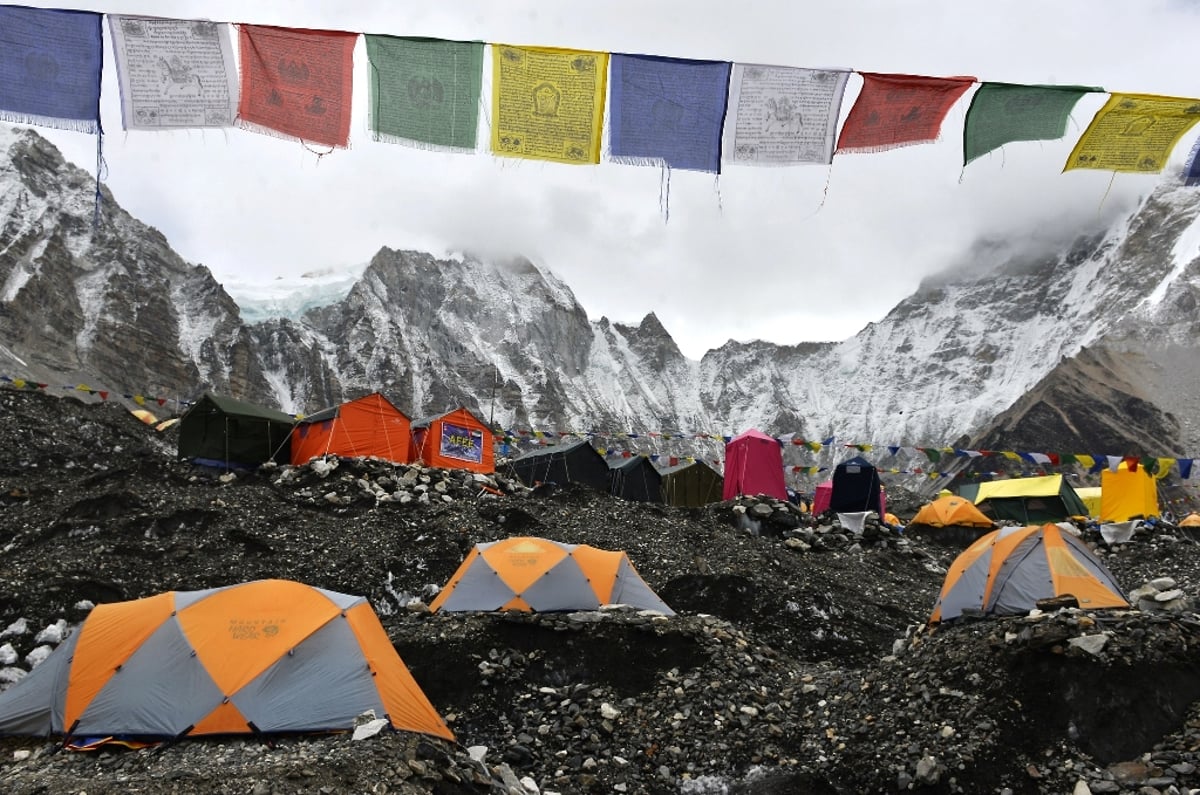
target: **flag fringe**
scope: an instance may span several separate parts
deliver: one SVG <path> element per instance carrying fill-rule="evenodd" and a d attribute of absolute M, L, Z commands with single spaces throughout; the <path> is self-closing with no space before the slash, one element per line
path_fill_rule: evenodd
<path fill-rule="evenodd" d="M 90 134 L 97 134 L 101 128 L 97 119 L 75 119 L 40 115 L 10 110 L 0 109 L 0 120 L 7 123 L 25 125 L 46 127 Z"/>
<path fill-rule="evenodd" d="M 371 134 L 373 141 L 402 146 L 425 151 L 463 154 L 474 154 L 478 152 L 478 146 L 468 147 L 440 144 L 409 138 L 403 136 L 372 130 Z"/>

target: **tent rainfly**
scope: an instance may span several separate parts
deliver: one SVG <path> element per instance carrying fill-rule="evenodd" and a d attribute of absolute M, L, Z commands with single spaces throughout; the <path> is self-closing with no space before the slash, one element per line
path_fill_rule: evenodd
<path fill-rule="evenodd" d="M 568 443 L 560 443 L 552 446 L 536 448 L 511 460 L 508 466 L 513 475 L 530 488 L 547 482 L 561 486 L 570 483 L 584 484 L 602 492 L 608 492 L 608 466 L 605 460 L 585 438 Z"/>
<path fill-rule="evenodd" d="M 1141 467 L 1131 470 L 1125 461 L 1121 461 L 1116 472 L 1106 469 L 1101 472 L 1101 494 L 1099 520 L 1106 523 L 1117 523 L 1137 519 L 1147 519 L 1160 516 L 1155 479 Z"/>
<path fill-rule="evenodd" d="M 608 481 L 610 494 L 630 501 L 662 503 L 662 477 L 649 459 L 643 455 L 635 455 L 627 459 L 621 458 L 612 460 L 609 464 Z"/>
<path fill-rule="evenodd" d="M 412 422 L 414 451 L 412 460 L 418 460 L 428 466 L 449 469 L 460 469 L 486 474 L 494 473 L 494 443 L 492 430 L 465 408 L 459 408 L 444 414 Z"/>
<path fill-rule="evenodd" d="M 242 401 L 209 393 L 194 403 L 181 418 L 179 425 L 178 455 L 198 463 L 213 466 L 254 466 L 270 461 L 290 462 L 290 436 L 295 419 L 288 414 Z"/>
<path fill-rule="evenodd" d="M 0 734 L 81 737 L 112 736 L 142 740 L 177 740 L 187 736 L 214 734 L 316 732 L 354 729 L 356 717 L 371 709 L 395 728 L 453 740 L 453 734 L 411 676 L 366 599 L 285 580 L 263 580 L 200 591 L 170 592 L 132 601 L 97 605 L 76 631 L 40 665 L 0 697 Z"/>
<path fill-rule="evenodd" d="M 1192 513 L 1180 520 L 1179 525 L 1181 527 L 1200 527 L 1200 514 Z"/>
<path fill-rule="evenodd" d="M 849 460 L 837 465 L 834 470 L 829 508 L 838 513 L 863 512 L 875 512 L 882 518 L 885 512 L 885 507 L 881 500 L 882 496 L 882 486 L 876 467 L 860 456 L 855 456 Z"/>
<path fill-rule="evenodd" d="M 606 551 L 589 546 L 568 544 L 535 537 L 514 537 L 505 540 L 477 544 L 430 606 L 431 611 L 482 611 L 515 610 L 530 612 L 593 610 L 607 604 L 623 604 L 674 616 L 673 611 L 656 595 L 638 574 L 624 551 Z"/>
<path fill-rule="evenodd" d="M 987 615 L 1017 615 L 1035 609 L 1037 601 L 1070 594 L 1076 598 L 1081 608 L 1090 609 L 1129 607 L 1128 601 L 1113 575 L 1079 538 L 1049 522 L 1043 526 L 1004 527 L 981 537 L 959 555 L 950 566 L 930 620 L 934 623 L 959 617 L 968 609 Z"/>
<path fill-rule="evenodd" d="M 662 477 L 662 499 L 666 504 L 678 507 L 701 507 L 707 504 L 722 501 L 723 480 L 721 474 L 702 461 L 694 460 L 659 470 Z"/>
<path fill-rule="evenodd" d="M 397 463 L 410 463 L 410 420 L 383 395 L 375 392 L 304 417 L 297 422 L 291 438 L 291 464 L 301 465 L 316 457 L 328 455 L 350 458 L 371 456 Z"/>
<path fill-rule="evenodd" d="M 781 444 L 778 440 L 753 428 L 730 440 L 725 446 L 725 469 L 722 499 L 728 500 L 743 495 L 764 495 L 787 501 L 788 497 L 784 476 Z"/>
<path fill-rule="evenodd" d="M 980 483 L 973 499 L 979 509 L 995 520 L 1006 519 L 1026 524 L 1063 521 L 1072 516 L 1087 516 L 1087 510 L 1071 485 L 1062 475 L 1048 475 L 1039 477 L 1017 478 Z"/>
<path fill-rule="evenodd" d="M 973 542 L 988 531 L 994 528 L 994 523 L 975 506 L 969 499 L 955 495 L 941 497 L 923 506 L 913 518 L 906 529 L 906 533 L 924 536 L 935 541 L 964 546 Z"/>
<path fill-rule="evenodd" d="M 814 491 L 814 495 L 811 510 L 812 516 L 819 516 L 829 509 L 831 502 L 833 485 L 831 479 L 816 485 Z"/>

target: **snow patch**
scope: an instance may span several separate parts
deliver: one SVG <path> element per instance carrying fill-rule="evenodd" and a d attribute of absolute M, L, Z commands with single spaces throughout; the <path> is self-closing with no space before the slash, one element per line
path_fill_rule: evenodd
<path fill-rule="evenodd" d="M 1199 214 L 1177 240 L 1172 250 L 1173 265 L 1171 271 L 1162 279 L 1151 293 L 1143 300 L 1143 306 L 1153 308 L 1162 302 L 1174 282 L 1200 254 L 1200 216 Z"/>

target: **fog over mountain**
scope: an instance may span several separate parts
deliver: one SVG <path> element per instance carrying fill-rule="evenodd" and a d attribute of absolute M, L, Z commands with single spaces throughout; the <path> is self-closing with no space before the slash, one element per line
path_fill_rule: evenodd
<path fill-rule="evenodd" d="M 1197 338 L 1200 327 L 1200 198 L 1170 175 L 1136 208 L 1081 209 L 1079 218 L 1020 234 L 1020 247 L 1000 238 L 981 241 L 956 266 L 925 282 L 881 320 L 840 343 L 732 342 L 689 360 L 653 313 L 634 324 L 592 319 L 552 270 L 523 258 L 443 257 L 382 247 L 367 265 L 338 266 L 312 276 L 303 292 L 241 293 L 242 307 L 205 267 L 184 261 L 157 230 L 128 215 L 107 191 L 94 227 L 94 180 L 33 131 L 4 126 L 0 134 L 0 373 L 58 384 L 86 383 L 114 391 L 192 399 L 208 389 L 304 413 L 378 388 L 414 417 L 462 404 L 502 426 L 578 432 L 593 429 L 730 434 L 755 426 L 770 433 L 877 445 L 968 446 L 1182 456 L 1200 451 Z"/>

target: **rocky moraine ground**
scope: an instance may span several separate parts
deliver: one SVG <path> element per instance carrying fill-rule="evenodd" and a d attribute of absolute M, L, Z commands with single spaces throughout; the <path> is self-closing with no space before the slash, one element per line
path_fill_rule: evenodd
<path fill-rule="evenodd" d="M 947 567 L 962 546 L 870 528 L 861 535 L 807 522 L 787 506 L 751 500 L 687 509 L 629 503 L 581 489 L 534 494 L 510 481 L 368 461 L 341 461 L 335 466 L 274 467 L 226 478 L 175 460 L 175 438 L 154 431 L 117 406 L 4 388 L 0 393 L 0 685 L 17 680 L 96 604 L 269 577 L 286 578 L 370 598 L 404 661 L 458 737 L 458 744 L 392 731 L 354 742 L 349 736 L 196 739 L 153 750 L 59 751 L 52 737 L 0 739 L 0 790 L 15 793 L 571 793 L 1129 793 L 1169 795 L 1200 788 L 1200 616 L 1191 609 L 1200 583 L 1200 546 L 1186 532 L 1166 526 L 1111 549 L 1084 531 L 1127 591 L 1138 590 L 1137 609 L 1100 612 L 1072 610 L 927 628 L 925 624 Z M 627 552 L 643 577 L 680 615 L 668 618 L 621 609 L 562 614 L 430 615 L 421 603 L 449 578 L 474 543 L 529 534 Z M 758 517 L 763 533 L 742 530 L 742 513 Z"/>

